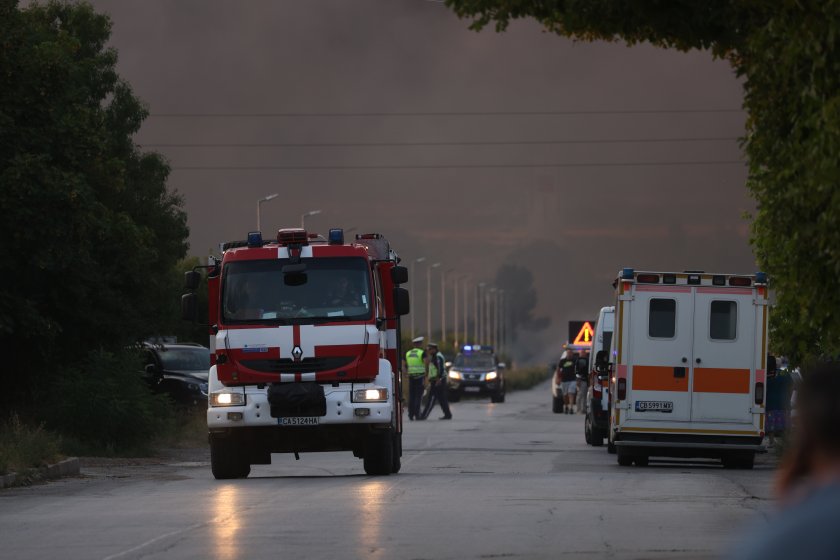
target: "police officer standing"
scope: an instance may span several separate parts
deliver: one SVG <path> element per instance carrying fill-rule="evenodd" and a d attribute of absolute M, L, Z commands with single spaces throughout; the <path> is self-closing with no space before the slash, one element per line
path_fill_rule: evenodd
<path fill-rule="evenodd" d="M 445 362 L 443 356 L 439 353 L 437 344 L 433 342 L 429 342 L 427 349 L 429 357 L 429 364 L 428 371 L 430 386 L 430 395 L 426 406 L 422 414 L 421 419 L 426 419 L 434 406 L 435 402 L 439 402 L 444 415 L 439 419 L 444 420 L 450 420 L 452 417 L 448 402 Z"/>
<path fill-rule="evenodd" d="M 429 358 L 426 352 L 422 348 L 424 337 L 421 336 L 413 339 L 413 348 L 406 353 L 403 362 L 403 370 L 408 374 L 409 390 L 409 403 L 408 408 L 409 420 L 421 419 L 421 400 L 423 393 L 425 380 L 429 366 Z"/>

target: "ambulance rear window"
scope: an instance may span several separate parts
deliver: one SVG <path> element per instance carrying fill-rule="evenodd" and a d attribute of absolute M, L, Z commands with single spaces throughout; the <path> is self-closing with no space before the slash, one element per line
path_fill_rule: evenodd
<path fill-rule="evenodd" d="M 712 301 L 710 313 L 710 338 L 714 340 L 734 340 L 736 337 L 737 323 L 737 303 L 733 301 Z"/>
<path fill-rule="evenodd" d="M 649 310 L 649 336 L 652 338 L 673 338 L 675 334 L 676 314 L 676 301 L 672 299 L 651 299 Z"/>

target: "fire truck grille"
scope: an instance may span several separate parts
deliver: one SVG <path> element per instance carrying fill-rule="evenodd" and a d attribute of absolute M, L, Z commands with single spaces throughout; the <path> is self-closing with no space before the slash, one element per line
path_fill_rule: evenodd
<path fill-rule="evenodd" d="M 305 358 L 298 362 L 296 362 L 291 359 L 261 360 L 244 360 L 240 363 L 246 367 L 253 370 L 270 373 L 305 373 L 326 371 L 338 369 L 345 367 L 352 363 L 355 357 L 317 357 L 315 358 Z"/>

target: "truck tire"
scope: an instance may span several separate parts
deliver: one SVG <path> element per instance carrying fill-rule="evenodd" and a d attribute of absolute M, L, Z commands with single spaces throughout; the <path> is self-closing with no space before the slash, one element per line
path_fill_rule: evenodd
<path fill-rule="evenodd" d="M 250 465 L 247 458 L 236 441 L 231 438 L 218 438 L 210 437 L 210 446 L 211 470 L 215 479 L 220 480 L 229 479 L 244 478 L 248 476 L 250 472 Z"/>
<path fill-rule="evenodd" d="M 562 397 L 556 397 L 552 396 L 552 413 L 562 413 L 564 408 L 564 403 Z"/>
<path fill-rule="evenodd" d="M 594 446 L 602 446 L 604 442 L 604 436 L 598 428 L 592 425 L 591 418 L 588 413 L 585 418 L 585 439 L 588 444 Z"/>
<path fill-rule="evenodd" d="M 393 469 L 394 441 L 394 432 L 392 428 L 386 432 L 369 434 L 366 441 L 363 460 L 365 472 L 369 475 L 390 475 Z"/>
<path fill-rule="evenodd" d="M 399 472 L 401 468 L 402 442 L 402 434 L 394 432 L 394 442 L 392 454 L 392 464 L 391 473 L 395 474 Z"/>

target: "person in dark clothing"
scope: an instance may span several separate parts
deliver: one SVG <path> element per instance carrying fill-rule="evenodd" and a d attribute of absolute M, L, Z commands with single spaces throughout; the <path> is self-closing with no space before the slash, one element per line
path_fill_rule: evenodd
<path fill-rule="evenodd" d="M 567 351 L 564 358 L 562 358 L 560 363 L 561 373 L 561 384 L 564 401 L 564 413 L 569 414 L 573 414 L 576 399 L 577 387 L 576 364 L 578 355 Z"/>
<path fill-rule="evenodd" d="M 429 357 L 429 371 L 428 376 L 430 384 L 430 395 L 426 406 L 421 416 L 422 419 L 426 419 L 437 401 L 438 402 L 444 415 L 439 419 L 444 420 L 448 420 L 452 418 L 448 402 L 445 362 L 442 356 L 438 351 L 437 343 L 430 342 L 427 347 L 427 353 Z"/>
<path fill-rule="evenodd" d="M 421 398 L 424 390 L 425 380 L 429 364 L 429 358 L 426 352 L 422 348 L 423 336 L 413 339 L 413 348 L 407 352 L 403 360 L 403 371 L 408 375 L 409 389 L 409 403 L 408 410 L 409 420 L 420 419 L 421 407 Z"/>

